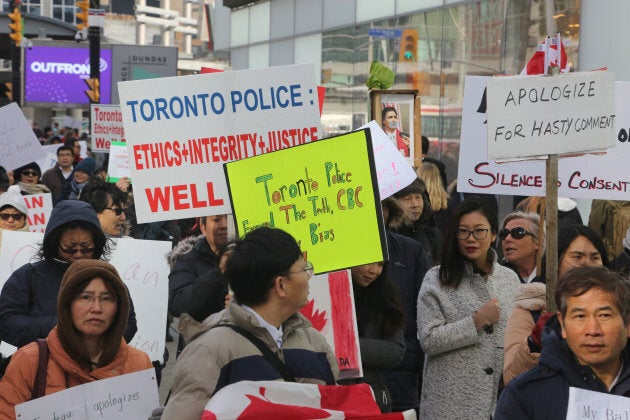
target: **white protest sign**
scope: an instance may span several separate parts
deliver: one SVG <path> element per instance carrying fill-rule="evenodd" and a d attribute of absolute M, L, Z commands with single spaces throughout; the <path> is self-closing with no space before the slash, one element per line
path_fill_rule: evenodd
<path fill-rule="evenodd" d="M 328 343 L 334 351 L 340 372 L 340 379 L 354 378 L 363 376 L 362 366 L 351 276 L 351 270 L 339 271 L 315 275 L 309 282 L 309 296 L 307 304 L 300 312 L 310 320 L 314 328 L 324 335 Z"/>
<path fill-rule="evenodd" d="M 109 150 L 108 173 L 108 182 L 115 182 L 124 177 L 130 177 L 130 168 L 126 143 L 122 142 L 112 142 Z"/>
<path fill-rule="evenodd" d="M 630 418 L 630 398 L 610 394 L 591 391 L 573 387 L 569 387 L 569 399 L 566 420 L 578 419 L 601 420 L 618 420 Z"/>
<path fill-rule="evenodd" d="M 115 239 L 110 263 L 115 266 L 130 292 L 135 310 L 138 330 L 129 345 L 146 352 L 152 360 L 162 360 L 165 346 L 165 333 L 168 299 L 168 275 L 170 271 L 165 256 L 171 248 L 170 242 L 162 241 L 139 240 L 128 238 Z M 0 251 L 0 290 L 14 270 L 25 264 L 36 261 L 33 257 L 43 239 L 43 233 L 4 231 Z M 2 344 L 0 351 L 4 355 L 14 353 Z"/>
<path fill-rule="evenodd" d="M 118 87 L 132 175 L 137 216 L 139 223 L 230 213 L 231 209 L 222 163 L 241 159 L 321 139 L 321 133 L 317 86 L 313 63 L 260 69 L 119 82 Z"/>
<path fill-rule="evenodd" d="M 42 175 L 49 169 L 55 167 L 58 161 L 57 156 L 57 149 L 63 145 L 63 142 L 58 144 L 50 145 L 45 145 L 41 147 L 45 155 L 44 157 L 36 161 L 41 170 Z"/>
<path fill-rule="evenodd" d="M 111 143 L 116 142 L 125 142 L 125 136 L 122 117 L 119 105 L 91 104 L 91 139 L 93 152 L 106 152 L 110 150 Z"/>
<path fill-rule="evenodd" d="M 387 135 L 375 121 L 372 121 L 358 129 L 370 128 L 371 133 L 372 143 L 374 154 L 375 166 L 379 189 L 380 199 L 383 200 L 388 197 L 407 186 L 417 178 L 417 174 L 407 160 L 390 140 Z"/>
<path fill-rule="evenodd" d="M 499 76 L 490 78 L 487 83 L 487 93 L 488 159 L 519 158 L 551 154 L 558 154 L 598 150 L 614 146 L 615 132 L 614 73 L 606 71 L 587 72 L 564 74 L 552 77 L 546 76 Z"/>
<path fill-rule="evenodd" d="M 492 194 L 538 196 L 545 196 L 545 161 L 518 161 L 500 164 L 487 158 L 486 125 L 486 114 L 478 112 L 486 82 L 490 78 L 479 76 L 468 76 L 465 83 L 464 100 L 458 171 L 458 191 Z M 630 142 L 627 137 L 630 130 L 630 82 L 615 82 L 616 121 L 619 131 L 614 135 L 617 140 L 615 147 L 609 149 L 605 155 L 595 155 L 591 154 L 575 157 L 566 157 L 559 160 L 558 180 L 559 180 L 558 194 L 562 197 L 593 199 L 628 200 L 630 189 L 630 175 L 625 168 L 630 160 Z"/>
<path fill-rule="evenodd" d="M 66 127 L 76 129 L 81 129 L 82 125 L 82 121 L 78 119 L 76 119 L 66 115 L 66 116 L 63 117 L 63 126 Z"/>
<path fill-rule="evenodd" d="M 0 166 L 2 166 L 7 170 L 12 170 L 45 157 L 41 144 L 35 135 L 32 128 L 19 107 L 14 101 L 0 109 L 0 143 L 2 146 L 2 151 L 0 154 Z"/>
<path fill-rule="evenodd" d="M 152 368 L 141 371 L 92 382 L 74 387 L 17 405 L 15 409 L 17 417 L 21 420 L 52 419 L 94 420 L 139 419 L 148 418 L 154 408 L 159 407 L 158 387 L 155 372 Z"/>
<path fill-rule="evenodd" d="M 30 231 L 33 232 L 44 232 L 53 207 L 52 201 L 52 197 L 50 193 L 44 193 L 42 194 L 36 194 L 23 196 L 27 206 L 28 212 L 27 219 Z"/>

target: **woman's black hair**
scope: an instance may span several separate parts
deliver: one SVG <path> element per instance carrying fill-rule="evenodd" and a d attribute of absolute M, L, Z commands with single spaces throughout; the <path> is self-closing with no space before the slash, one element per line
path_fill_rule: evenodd
<path fill-rule="evenodd" d="M 359 336 L 364 336 L 368 324 L 381 324 L 381 331 L 383 336 L 391 336 L 395 334 L 398 329 L 403 328 L 405 321 L 405 315 L 401 300 L 395 287 L 387 277 L 387 262 L 383 267 L 381 274 L 369 285 L 365 287 L 359 285 L 353 280 L 353 288 Z"/>
<path fill-rule="evenodd" d="M 446 231 L 442 245 L 442 257 L 440 263 L 439 276 L 441 285 L 448 287 L 458 288 L 462 281 L 464 273 L 465 259 L 459 250 L 458 241 L 456 234 L 460 220 L 464 215 L 476 212 L 481 213 L 487 220 L 491 228 L 490 235 L 498 233 L 498 223 L 497 216 L 494 210 L 477 197 L 471 197 L 465 199 L 459 203 L 455 209 L 447 226 Z"/>
<path fill-rule="evenodd" d="M 77 220 L 68 222 L 56 228 L 47 234 L 39 248 L 36 256 L 40 260 L 44 260 L 51 261 L 55 259 L 62 259 L 59 254 L 59 246 L 61 237 L 66 231 L 79 228 L 90 232 L 94 243 L 94 250 L 93 259 L 99 259 L 108 260 L 111 253 L 111 241 L 107 239 L 102 230 L 98 227 L 85 221 Z"/>

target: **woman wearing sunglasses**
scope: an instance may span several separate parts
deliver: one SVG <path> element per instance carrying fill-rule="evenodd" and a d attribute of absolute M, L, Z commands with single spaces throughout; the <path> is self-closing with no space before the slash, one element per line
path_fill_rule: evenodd
<path fill-rule="evenodd" d="M 6 192 L 0 195 L 0 245 L 1 247 L 2 234 L 4 230 L 29 232 L 29 226 L 27 222 L 27 207 L 23 197 L 18 186 L 10 186 Z"/>
<path fill-rule="evenodd" d="M 516 211 L 509 214 L 504 218 L 501 229 L 498 235 L 502 245 L 503 256 L 502 265 L 506 266 L 514 270 L 519 277 L 522 283 L 530 283 L 536 275 L 536 271 L 537 255 L 540 249 L 544 252 L 544 242 L 539 246 L 540 238 L 540 216 L 536 213 L 527 213 L 520 211 Z"/>
<path fill-rule="evenodd" d="M 23 195 L 35 194 L 48 193 L 51 191 L 48 187 L 41 183 L 41 170 L 38 164 L 34 162 L 28 164 L 14 170 L 14 176 Z"/>
<path fill-rule="evenodd" d="M 440 265 L 429 270 L 424 278 L 418 298 L 418 335 L 425 354 L 425 362 L 419 418 L 425 419 L 450 418 L 490 419 L 493 413 L 503 365 L 503 336 L 509 312 L 513 305 L 513 297 L 519 282 L 517 275 L 511 270 L 498 264 L 496 253 L 491 247 L 496 238 L 498 227 L 496 213 L 479 198 L 467 198 L 456 207 L 447 228 L 443 244 Z"/>
<path fill-rule="evenodd" d="M 545 322 L 549 315 L 545 315 L 546 302 L 545 269 L 543 263 L 542 275 L 535 278 L 531 284 L 522 284 L 516 294 L 514 308 L 510 315 L 506 329 L 504 347 L 505 351 L 503 376 L 505 385 L 518 375 L 534 367 L 538 362 L 542 345 L 540 335 Z M 561 228 L 558 233 L 558 279 L 574 268 L 589 266 L 608 266 L 608 259 L 604 244 L 599 236 L 591 229 L 583 225 L 575 225 Z"/>
<path fill-rule="evenodd" d="M 75 200 L 66 200 L 53 208 L 44 236 L 37 255 L 39 261 L 26 264 L 14 271 L 3 287 L 0 296 L 0 340 L 17 347 L 23 346 L 39 338 L 45 338 L 57 323 L 57 298 L 63 275 L 74 262 L 84 259 L 102 259 L 109 255 L 110 249 L 95 212 L 89 204 Z M 129 342 L 137 330 L 135 316 L 132 307 L 124 336 Z"/>

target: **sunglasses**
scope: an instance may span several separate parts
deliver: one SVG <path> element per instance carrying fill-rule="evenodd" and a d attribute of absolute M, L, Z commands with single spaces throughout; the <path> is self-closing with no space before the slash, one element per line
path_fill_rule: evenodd
<path fill-rule="evenodd" d="M 24 171 L 20 174 L 24 175 L 29 176 L 39 176 L 39 173 L 35 171 Z"/>
<path fill-rule="evenodd" d="M 105 207 L 106 210 L 110 210 L 114 212 L 117 215 L 115 216 L 119 216 L 125 212 L 126 212 L 127 209 L 125 208 L 115 208 Z"/>
<path fill-rule="evenodd" d="M 498 235 L 501 240 L 505 240 L 509 234 L 510 235 L 511 235 L 513 239 L 519 240 L 528 235 L 535 236 L 530 232 L 526 230 L 522 227 L 516 227 L 509 230 L 505 228 L 504 228 L 500 230 Z"/>
<path fill-rule="evenodd" d="M 64 253 L 69 255 L 73 255 L 79 252 L 84 255 L 94 252 L 95 248 L 93 247 L 91 248 L 60 248 L 60 250 Z"/>
<path fill-rule="evenodd" d="M 11 218 L 16 221 L 20 221 L 24 219 L 25 217 L 26 216 L 22 213 L 1 213 L 0 215 L 0 219 L 4 220 L 2 221 L 7 221 Z"/>

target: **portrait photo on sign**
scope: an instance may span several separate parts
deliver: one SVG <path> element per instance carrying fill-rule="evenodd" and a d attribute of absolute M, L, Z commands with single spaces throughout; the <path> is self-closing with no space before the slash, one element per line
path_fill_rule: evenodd
<path fill-rule="evenodd" d="M 416 112 L 420 113 L 420 109 L 416 92 L 412 90 L 404 91 L 371 91 L 372 115 L 372 119 L 378 122 L 396 148 L 406 159 L 413 167 L 416 150 L 420 151 L 420 149 L 416 148 L 415 141 L 420 138 L 419 116 L 415 118 Z"/>

